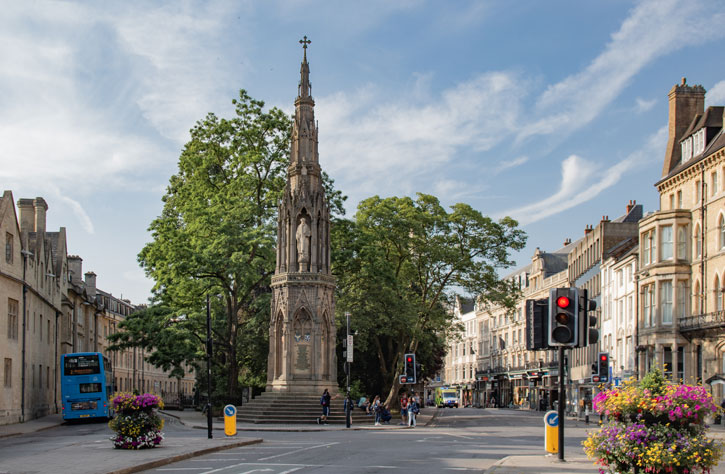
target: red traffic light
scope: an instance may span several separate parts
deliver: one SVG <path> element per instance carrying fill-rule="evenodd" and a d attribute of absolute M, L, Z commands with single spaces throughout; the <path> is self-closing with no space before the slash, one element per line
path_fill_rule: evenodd
<path fill-rule="evenodd" d="M 570 299 L 565 296 L 561 296 L 557 298 L 556 302 L 558 307 L 563 308 L 567 308 L 570 304 Z"/>
<path fill-rule="evenodd" d="M 412 357 L 410 356 L 407 357 L 407 362 L 410 362 L 408 363 L 412 362 Z"/>
<path fill-rule="evenodd" d="M 602 361 L 606 361 L 608 360 L 608 356 L 604 354 L 600 355 L 601 362 Z"/>

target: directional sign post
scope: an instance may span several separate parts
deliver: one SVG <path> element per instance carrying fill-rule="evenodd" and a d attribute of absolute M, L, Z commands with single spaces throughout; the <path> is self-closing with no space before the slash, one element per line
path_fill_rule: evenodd
<path fill-rule="evenodd" d="M 347 335 L 347 348 L 346 361 L 352 363 L 353 361 L 353 335 Z"/>
<path fill-rule="evenodd" d="M 237 433 L 236 418 L 237 410 L 234 405 L 229 404 L 224 407 L 224 416 L 225 434 L 228 436 L 235 436 Z"/>

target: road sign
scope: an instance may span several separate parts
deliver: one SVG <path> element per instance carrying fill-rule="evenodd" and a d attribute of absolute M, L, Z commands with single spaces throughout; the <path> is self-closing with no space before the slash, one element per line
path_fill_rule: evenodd
<path fill-rule="evenodd" d="M 545 448 L 548 453 L 558 453 L 558 443 L 559 417 L 557 411 L 551 410 L 544 415 L 545 431 Z"/>
<path fill-rule="evenodd" d="M 224 414 L 225 434 L 228 436 L 233 436 L 237 434 L 236 420 L 237 408 L 233 405 L 230 404 L 225 406 L 223 410 Z"/>
<path fill-rule="evenodd" d="M 346 361 L 349 362 L 353 362 L 353 335 L 347 335 L 347 348 Z"/>

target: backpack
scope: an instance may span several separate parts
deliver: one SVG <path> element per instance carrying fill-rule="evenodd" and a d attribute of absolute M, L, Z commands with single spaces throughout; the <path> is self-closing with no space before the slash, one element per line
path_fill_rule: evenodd
<path fill-rule="evenodd" d="M 324 394 L 320 399 L 320 404 L 324 406 L 325 404 L 325 399 Z"/>

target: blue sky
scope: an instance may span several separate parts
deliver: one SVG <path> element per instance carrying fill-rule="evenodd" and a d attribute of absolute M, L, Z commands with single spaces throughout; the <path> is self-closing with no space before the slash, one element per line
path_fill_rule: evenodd
<path fill-rule="evenodd" d="M 631 198 L 653 211 L 660 205 L 653 185 L 661 176 L 667 125 L 667 92 L 683 78 L 707 88 L 707 105 L 725 105 L 725 3 L 718 1 L 462 1 L 335 1 L 85 2 L 41 1 L 5 2 L 0 22 L 0 183 L 17 198 L 43 196 L 49 204 L 48 228 L 67 227 L 69 253 L 82 255 L 85 269 L 98 273 L 98 287 L 138 303 L 145 302 L 152 285 L 137 264 L 136 255 L 150 238 L 146 228 L 162 209 L 161 198 L 192 125 L 209 112 L 228 117 L 239 89 L 291 113 L 296 95 L 303 34 L 312 40 L 308 53 L 320 135 L 320 163 L 348 198 L 349 217 L 360 200 L 370 196 L 434 194 L 446 205 L 465 201 L 487 215 L 516 217 L 530 236 L 528 248 L 516 256 L 518 265 L 527 264 L 536 246 L 549 251 L 559 248 L 564 239 L 581 237 L 585 225 L 620 216 Z"/>

